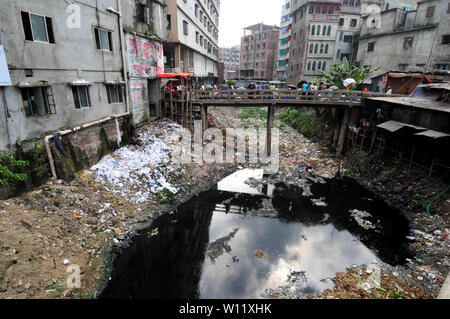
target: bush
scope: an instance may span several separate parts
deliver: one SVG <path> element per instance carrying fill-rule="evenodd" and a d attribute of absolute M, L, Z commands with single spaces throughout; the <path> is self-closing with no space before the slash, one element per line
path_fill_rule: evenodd
<path fill-rule="evenodd" d="M 29 161 L 23 160 L 18 160 L 14 158 L 11 154 L 8 153 L 0 156 L 0 185 L 9 184 L 14 184 L 20 182 L 26 181 L 27 177 L 27 174 L 20 173 L 20 170 L 22 167 L 29 166 Z"/>
<path fill-rule="evenodd" d="M 282 113 L 279 117 L 283 123 L 292 127 L 296 130 L 305 135 L 311 135 L 318 125 L 315 114 L 313 113 L 302 111 L 295 109 L 290 109 Z"/>

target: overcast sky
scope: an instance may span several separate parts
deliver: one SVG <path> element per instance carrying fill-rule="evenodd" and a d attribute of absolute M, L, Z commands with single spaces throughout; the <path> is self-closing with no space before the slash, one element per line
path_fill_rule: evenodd
<path fill-rule="evenodd" d="M 240 39 L 243 35 L 243 28 L 255 24 L 263 22 L 269 25 L 280 25 L 281 17 L 281 11 L 284 0 L 221 0 L 220 3 L 219 40 L 219 47 L 230 47 L 236 45 L 240 45 Z"/>

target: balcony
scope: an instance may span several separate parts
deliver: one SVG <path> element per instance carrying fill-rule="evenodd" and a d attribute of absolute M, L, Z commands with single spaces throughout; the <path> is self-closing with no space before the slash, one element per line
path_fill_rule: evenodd
<path fill-rule="evenodd" d="M 339 15 L 329 14 L 314 14 L 313 19 L 313 21 L 338 21 L 339 17 Z"/>
<path fill-rule="evenodd" d="M 347 6 L 343 5 L 341 11 L 343 13 L 352 13 L 359 14 L 361 10 L 361 7 L 357 6 Z"/>

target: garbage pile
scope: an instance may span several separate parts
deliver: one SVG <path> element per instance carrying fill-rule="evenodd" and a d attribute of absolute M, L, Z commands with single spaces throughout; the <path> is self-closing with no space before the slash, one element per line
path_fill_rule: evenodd
<path fill-rule="evenodd" d="M 116 193 L 120 193 L 122 196 L 127 197 L 136 202 L 141 203 L 145 202 L 151 193 L 156 193 L 161 192 L 167 189 L 173 194 L 177 193 L 177 189 L 170 184 L 166 179 L 167 175 L 175 169 L 169 164 L 171 148 L 165 142 L 148 131 L 144 131 L 140 133 L 138 138 L 140 146 L 132 145 L 120 148 L 112 154 L 104 157 L 95 165 L 89 169 L 96 174 L 96 180 L 105 186 L 106 190 Z"/>

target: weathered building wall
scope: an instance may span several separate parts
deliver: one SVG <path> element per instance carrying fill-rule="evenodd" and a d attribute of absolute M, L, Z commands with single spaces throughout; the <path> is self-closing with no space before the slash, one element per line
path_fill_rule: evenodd
<path fill-rule="evenodd" d="M 122 64 L 120 51 L 121 45 L 120 41 L 117 15 L 110 12 L 106 8 L 117 9 L 115 0 L 96 1 L 92 0 L 75 3 L 80 7 L 81 19 L 79 26 L 71 29 L 67 23 L 70 13 L 67 13 L 68 3 L 64 1 L 41 0 L 37 1 L 16 0 L 12 2 L 0 2 L 1 43 L 5 46 L 6 54 L 13 85 L 4 88 L 5 100 L 0 99 L 1 108 L 7 108 L 10 116 L 8 122 L 10 131 L 11 143 L 42 137 L 52 132 L 80 125 L 109 116 L 126 112 L 126 102 L 108 103 L 106 81 L 122 81 Z M 56 113 L 37 116 L 26 116 L 21 91 L 17 85 L 21 83 L 33 83 L 39 81 L 46 81 L 50 84 Z M 24 27 L 21 16 L 21 11 L 27 12 L 52 18 L 51 24 L 54 36 L 54 43 L 26 40 Z M 75 102 L 70 81 L 81 80 L 90 82 L 89 90 L 90 107 L 75 108 Z M 99 27 L 110 32 L 111 51 L 97 49 L 94 27 Z M 32 76 L 25 76 L 25 69 L 32 70 Z M 1 142 L 2 151 L 6 150 L 4 141 Z"/>

